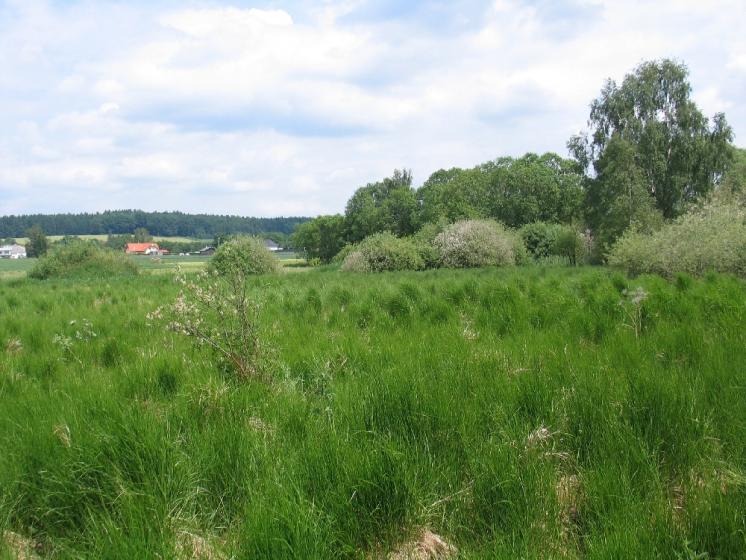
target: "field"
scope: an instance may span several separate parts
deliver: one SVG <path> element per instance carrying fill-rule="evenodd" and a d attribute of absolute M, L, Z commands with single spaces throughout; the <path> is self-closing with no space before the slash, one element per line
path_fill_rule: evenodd
<path fill-rule="evenodd" d="M 187 237 L 171 236 L 167 237 L 161 236 L 153 236 L 152 239 L 155 243 L 163 241 L 176 242 L 191 242 L 202 241 L 207 245 L 212 244 L 214 239 L 200 239 Z M 82 234 L 75 236 L 85 240 L 96 240 L 104 242 L 110 237 L 106 234 Z M 61 240 L 65 236 L 57 235 L 46 236 L 49 242 L 54 242 Z M 15 239 L 17 243 L 22 244 L 28 243 L 28 237 L 17 237 Z"/>
<path fill-rule="evenodd" d="M 142 256 L 130 256 L 143 272 L 152 273 L 172 272 L 179 268 L 186 272 L 203 270 L 209 261 L 210 257 L 172 255 L 160 257 Z M 35 265 L 37 259 L 30 258 L 26 259 L 0 259 L 0 279 L 8 279 L 24 277 L 27 271 Z M 302 269 L 305 261 L 297 258 L 296 254 L 288 251 L 275 253 L 283 267 L 294 270 Z"/>
<path fill-rule="evenodd" d="M 178 294 L 170 274 L 148 274 L 132 279 L 39 282 L 18 278 L 0 281 L 0 533 L 5 536 L 7 559 L 26 546 L 49 558 L 406 558 L 407 545 L 429 529 L 458 550 L 458 558 L 721 559 L 746 557 L 746 285 L 734 277 L 713 275 L 697 281 L 684 276 L 671 283 L 653 276 L 631 280 L 608 269 L 528 268 L 357 275 L 326 269 L 252 279 L 252 294 L 261 304 L 261 335 L 273 363 L 270 382 L 239 382 L 217 369 L 208 350 L 146 321 L 146 314 Z"/>

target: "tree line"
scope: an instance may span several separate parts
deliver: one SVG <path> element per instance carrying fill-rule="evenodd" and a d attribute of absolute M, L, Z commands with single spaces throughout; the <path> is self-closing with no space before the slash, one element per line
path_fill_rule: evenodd
<path fill-rule="evenodd" d="M 679 62 L 666 59 L 642 63 L 619 84 L 609 79 L 591 105 L 587 130 L 568 139 L 569 158 L 554 153 L 528 154 L 518 158 L 503 157 L 466 169 L 456 168 L 436 170 L 419 189 L 413 188 L 411 171 L 395 170 L 391 177 L 360 187 L 347 202 L 344 214 L 322 216 L 297 225 L 292 240 L 295 247 L 304 250 L 307 258 L 329 262 L 344 246 L 357 243 L 371 234 L 387 231 L 401 237 L 413 234 L 428 224 L 449 223 L 464 219 L 490 218 L 516 229 L 532 224 L 565 224 L 585 233 L 593 242 L 595 260 L 602 261 L 611 246 L 628 228 L 650 232 L 686 212 L 690 207 L 732 177 L 745 152 L 732 146 L 733 132 L 722 113 L 706 118 L 692 100 L 687 67 Z"/>
<path fill-rule="evenodd" d="M 4 216 L 0 217 L 0 237 L 8 238 L 25 236 L 32 226 L 38 226 L 45 234 L 58 236 L 71 235 L 129 234 L 139 228 L 147 229 L 152 235 L 171 237 L 177 236 L 205 239 L 212 238 L 217 235 L 242 233 L 256 235 L 272 232 L 289 235 L 298 224 L 309 219 L 302 217 L 288 217 L 262 218 L 227 215 L 192 214 L 177 212 L 147 212 L 139 210 L 115 210 L 95 213 L 73 213 L 17 215 Z"/>

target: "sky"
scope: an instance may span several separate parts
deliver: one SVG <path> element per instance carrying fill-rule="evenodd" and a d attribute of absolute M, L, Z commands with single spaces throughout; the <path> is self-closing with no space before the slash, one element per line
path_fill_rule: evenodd
<path fill-rule="evenodd" d="M 723 111 L 736 134 L 736 144 L 746 146 L 746 9 L 743 0 L 436 0 L 428 2 L 389 0 L 196 1 L 188 0 L 0 0 L 0 214 L 84 212 L 131 208 L 259 216 L 310 215 L 341 212 L 356 188 L 390 175 L 396 167 L 412 169 L 416 186 L 439 168 L 468 167 L 502 156 L 551 151 L 567 156 L 566 139 L 585 128 L 590 105 L 608 77 L 620 81 L 643 60 L 673 58 L 689 67 L 693 99 L 708 117 Z"/>

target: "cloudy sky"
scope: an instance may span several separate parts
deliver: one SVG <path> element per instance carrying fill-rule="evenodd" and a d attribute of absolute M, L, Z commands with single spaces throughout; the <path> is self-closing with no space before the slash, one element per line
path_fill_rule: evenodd
<path fill-rule="evenodd" d="M 0 214 L 136 208 L 267 216 L 340 212 L 354 188 L 389 175 L 394 168 L 412 168 L 417 186 L 439 167 L 469 166 L 501 156 L 553 150 L 564 155 L 566 138 L 585 126 L 589 104 L 608 77 L 619 80 L 642 60 L 671 56 L 688 64 L 694 99 L 707 115 L 725 111 L 739 145 L 746 145 L 746 10 L 742 0 L 443 0 L 424 2 L 393 0 L 288 1 L 92 0 L 0 0 Z"/>

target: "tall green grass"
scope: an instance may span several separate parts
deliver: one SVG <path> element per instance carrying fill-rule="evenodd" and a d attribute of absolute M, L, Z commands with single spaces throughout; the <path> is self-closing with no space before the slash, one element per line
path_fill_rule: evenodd
<path fill-rule="evenodd" d="M 671 283 L 650 275 L 632 280 L 606 270 L 528 267 L 523 269 L 389 273 L 372 276 L 313 270 L 304 274 L 253 278 L 251 287 L 262 305 L 263 338 L 275 349 L 272 384 L 236 383 L 219 372 L 200 348 L 145 321 L 146 313 L 177 294 L 169 275 L 99 280 L 0 281 L 0 528 L 33 540 L 38 554 L 58 558 L 179 558 L 195 539 L 228 558 L 381 558 L 426 526 L 457 547 L 462 558 L 741 558 L 746 557 L 746 285 L 734 277 L 715 275 Z M 648 296 L 636 303 L 633 295 L 639 286 Z"/>

